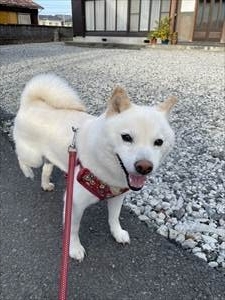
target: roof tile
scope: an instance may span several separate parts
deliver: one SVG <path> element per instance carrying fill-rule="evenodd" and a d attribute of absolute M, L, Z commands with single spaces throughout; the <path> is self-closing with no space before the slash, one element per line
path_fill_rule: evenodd
<path fill-rule="evenodd" d="M 0 0 L 0 5 L 3 5 L 7 7 L 21 7 L 33 9 L 40 9 L 44 8 L 42 7 L 36 3 L 31 0 Z"/>

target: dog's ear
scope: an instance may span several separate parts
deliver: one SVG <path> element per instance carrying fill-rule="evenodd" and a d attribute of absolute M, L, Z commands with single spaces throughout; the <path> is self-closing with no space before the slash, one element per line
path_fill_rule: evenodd
<path fill-rule="evenodd" d="M 124 89 L 118 86 L 118 87 L 115 88 L 111 97 L 108 102 L 107 108 L 106 115 L 109 116 L 120 113 L 125 110 L 127 109 L 131 106 L 131 102 Z"/>
<path fill-rule="evenodd" d="M 174 96 L 169 96 L 171 97 L 167 98 L 164 102 L 160 103 L 157 107 L 158 110 L 166 114 L 167 115 L 169 115 L 170 112 L 173 107 L 178 101 L 176 97 Z"/>

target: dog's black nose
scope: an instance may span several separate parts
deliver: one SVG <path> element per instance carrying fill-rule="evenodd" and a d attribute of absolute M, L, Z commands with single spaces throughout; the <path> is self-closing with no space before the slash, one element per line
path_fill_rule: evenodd
<path fill-rule="evenodd" d="M 140 160 L 135 163 L 135 168 L 137 172 L 143 175 L 147 175 L 149 173 L 153 170 L 153 166 L 152 162 L 151 162 L 147 160 Z"/>

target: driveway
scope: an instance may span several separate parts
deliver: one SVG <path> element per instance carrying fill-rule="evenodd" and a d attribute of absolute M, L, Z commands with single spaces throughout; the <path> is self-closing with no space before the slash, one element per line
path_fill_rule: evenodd
<path fill-rule="evenodd" d="M 103 111 L 114 86 L 119 84 L 125 87 L 135 103 L 148 105 L 158 103 L 173 93 L 180 101 L 169 119 L 176 133 L 176 146 L 165 162 L 140 193 L 132 193 L 125 200 L 121 218 L 124 225 L 130 232 L 132 242 L 130 246 L 123 247 L 115 243 L 109 233 L 107 224 L 104 204 L 91 207 L 84 216 L 81 230 L 81 234 L 88 256 L 82 264 L 72 262 L 70 268 L 69 299 L 223 299 L 225 292 L 225 280 L 223 275 L 225 267 L 225 193 L 224 188 L 225 174 L 224 128 L 225 124 L 224 79 L 224 53 L 194 50 L 183 50 L 146 49 L 142 51 L 114 49 L 91 49 L 65 46 L 61 43 L 35 44 L 0 46 L 0 89 L 2 130 L 8 134 L 1 136 L 1 269 L 2 299 L 56 299 L 58 273 L 61 244 L 61 218 L 64 178 L 58 170 L 53 176 L 58 185 L 53 193 L 45 193 L 40 190 L 40 172 L 36 172 L 35 180 L 31 181 L 23 177 L 18 167 L 15 154 L 8 140 L 11 139 L 12 119 L 19 107 L 19 97 L 25 83 L 33 76 L 41 72 L 53 72 L 67 79 L 72 86 L 76 87 L 89 112 L 96 114 Z"/>

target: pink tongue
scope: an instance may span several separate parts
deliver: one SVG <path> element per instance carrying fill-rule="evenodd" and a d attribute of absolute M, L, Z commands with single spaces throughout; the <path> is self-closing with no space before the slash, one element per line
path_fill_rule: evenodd
<path fill-rule="evenodd" d="M 138 188 L 140 188 L 144 185 L 146 178 L 146 176 L 137 175 L 129 174 L 129 180 L 130 186 Z"/>

